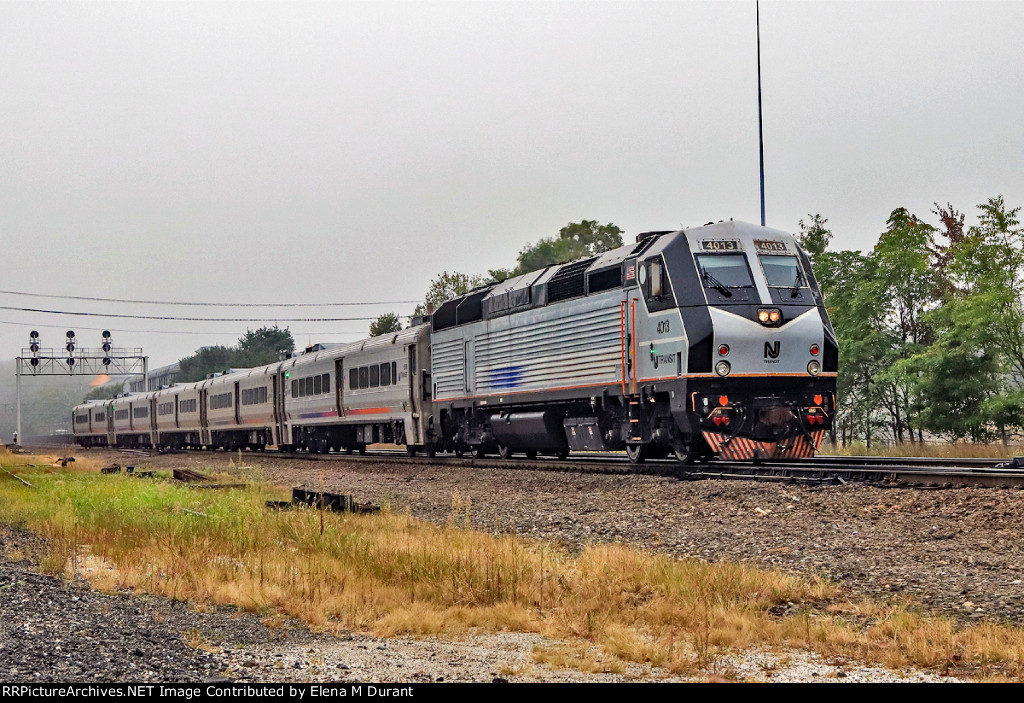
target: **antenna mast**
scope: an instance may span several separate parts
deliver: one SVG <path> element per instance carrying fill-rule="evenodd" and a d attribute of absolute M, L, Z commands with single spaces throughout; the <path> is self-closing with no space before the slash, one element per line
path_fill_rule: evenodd
<path fill-rule="evenodd" d="M 765 213 L 764 167 L 763 142 L 762 113 L 761 80 L 760 34 L 759 17 L 759 0 L 757 0 L 756 6 L 757 46 L 758 93 L 759 148 L 760 168 L 760 193 L 761 215 L 761 226 L 765 226 L 766 222 Z"/>

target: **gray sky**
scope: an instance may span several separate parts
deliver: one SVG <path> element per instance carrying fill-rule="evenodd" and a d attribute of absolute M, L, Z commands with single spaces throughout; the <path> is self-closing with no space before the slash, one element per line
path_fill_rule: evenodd
<path fill-rule="evenodd" d="M 631 239 L 637 232 L 732 218 L 759 221 L 754 2 L 606 2 L 230 4 L 196 3 L 0 3 L 0 230 L 7 254 L 0 289 L 53 294 L 168 300 L 305 303 L 420 299 L 432 277 L 445 269 L 473 273 L 513 264 L 519 248 L 582 218 L 617 223 Z M 761 7 L 768 225 L 791 230 L 811 211 L 827 216 L 841 248 L 870 248 L 892 209 L 904 205 L 929 220 L 932 202 L 950 202 L 974 220 L 975 204 L 1002 193 L 1010 206 L 1024 204 L 1024 69 L 1020 39 L 1024 2 L 771 2 Z M 233 343 L 247 323 L 191 323 L 79 318 L 0 310 L 0 342 L 8 358 L 17 356 L 33 326 L 56 346 L 70 327 L 88 342 L 99 337 L 84 327 L 180 333 L 116 332 L 117 345 L 144 346 L 155 366 L 171 362 L 203 344 Z M 0 305 L 81 311 L 224 317 L 275 315 L 265 310 L 139 306 L 0 296 Z M 365 333 L 368 322 L 290 323 L 298 342 L 353 340 Z M 388 310 L 408 314 L 412 304 L 345 308 L 304 308 L 276 314 L 321 317 L 371 317 Z"/>

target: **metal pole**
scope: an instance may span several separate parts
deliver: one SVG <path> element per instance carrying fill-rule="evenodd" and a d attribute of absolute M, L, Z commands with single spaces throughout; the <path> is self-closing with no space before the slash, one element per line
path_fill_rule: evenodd
<path fill-rule="evenodd" d="M 144 356 L 142 357 L 143 365 L 143 392 L 149 392 L 148 381 L 148 357 Z"/>
<path fill-rule="evenodd" d="M 758 91 L 759 140 L 760 172 L 760 193 L 761 215 L 761 227 L 765 226 L 766 222 L 765 213 L 764 161 L 763 146 L 762 109 L 761 80 L 760 32 L 759 21 L 759 0 L 756 5 L 757 47 Z"/>
<path fill-rule="evenodd" d="M 20 357 L 16 359 L 16 376 L 17 398 L 16 423 L 16 434 L 18 438 L 18 442 L 22 441 L 21 412 L 21 375 L 20 371 L 22 359 Z"/>

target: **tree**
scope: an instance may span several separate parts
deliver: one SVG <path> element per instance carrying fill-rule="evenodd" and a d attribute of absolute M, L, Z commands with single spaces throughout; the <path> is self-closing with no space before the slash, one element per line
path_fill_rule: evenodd
<path fill-rule="evenodd" d="M 371 337 L 397 332 L 402 329 L 402 324 L 400 319 L 397 314 L 390 312 L 381 315 L 375 320 L 371 322 L 369 329 L 369 333 Z"/>
<path fill-rule="evenodd" d="M 809 214 L 810 221 L 805 224 L 803 219 L 798 221 L 800 230 L 795 236 L 799 244 L 807 253 L 813 267 L 817 259 L 825 253 L 834 234 L 826 227 L 828 220 L 819 214 Z"/>
<path fill-rule="evenodd" d="M 281 329 L 276 326 L 249 330 L 241 337 L 235 347 L 215 346 L 202 347 L 194 354 L 179 361 L 180 371 L 176 378 L 179 383 L 193 382 L 205 379 L 211 373 L 223 372 L 231 368 L 246 368 L 264 365 L 279 360 L 281 351 L 290 352 L 294 349 L 294 341 L 288 328 Z"/>
<path fill-rule="evenodd" d="M 460 296 L 484 283 L 483 277 L 479 275 L 469 275 L 458 272 L 452 272 L 444 271 L 432 280 L 425 296 L 424 303 L 417 306 L 413 313 L 413 317 L 424 315 L 429 307 L 435 309 L 448 300 Z"/>
<path fill-rule="evenodd" d="M 112 399 L 123 391 L 123 384 L 119 381 L 108 381 L 102 385 L 93 388 L 84 396 L 83 401 Z"/>
<path fill-rule="evenodd" d="M 551 265 L 598 254 L 623 246 L 622 230 L 614 224 L 603 225 L 596 221 L 583 220 L 578 223 L 570 223 L 561 229 L 558 236 L 553 238 L 543 238 L 534 244 L 525 247 L 519 252 L 517 265 L 513 270 L 500 269 L 489 272 L 493 280 L 499 280 L 541 269 Z"/>
<path fill-rule="evenodd" d="M 263 327 L 256 330 L 249 330 L 238 340 L 237 350 L 238 354 L 233 364 L 242 367 L 252 367 L 267 364 L 280 359 L 280 352 L 291 352 L 294 348 L 294 341 L 289 328 L 281 329 L 275 325 L 271 327 Z"/>

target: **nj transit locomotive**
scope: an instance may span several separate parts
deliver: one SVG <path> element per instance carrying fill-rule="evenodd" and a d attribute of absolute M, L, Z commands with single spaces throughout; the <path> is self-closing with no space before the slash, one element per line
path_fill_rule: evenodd
<path fill-rule="evenodd" d="M 806 256 L 789 233 L 730 221 L 682 231 L 645 233 L 637 242 L 600 255 L 550 267 L 476 289 L 447 302 L 411 329 L 184 386 L 76 407 L 74 431 L 80 444 L 260 448 L 269 444 L 317 451 L 363 449 L 372 442 L 394 442 L 415 450 L 487 453 L 567 456 L 570 451 L 625 449 L 632 462 L 672 454 L 683 462 L 714 456 L 731 460 L 786 459 L 812 456 L 832 422 L 838 354 L 836 340 Z"/>

